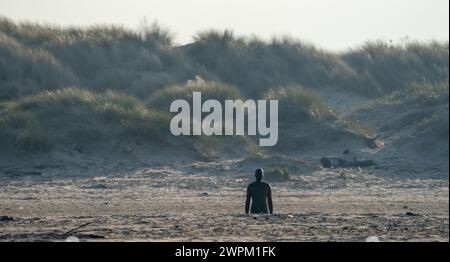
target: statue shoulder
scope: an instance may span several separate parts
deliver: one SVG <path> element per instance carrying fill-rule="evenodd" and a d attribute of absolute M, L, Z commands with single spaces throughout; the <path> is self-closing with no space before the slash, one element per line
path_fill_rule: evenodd
<path fill-rule="evenodd" d="M 251 188 L 255 186 L 256 182 L 253 182 L 249 184 L 247 188 Z"/>

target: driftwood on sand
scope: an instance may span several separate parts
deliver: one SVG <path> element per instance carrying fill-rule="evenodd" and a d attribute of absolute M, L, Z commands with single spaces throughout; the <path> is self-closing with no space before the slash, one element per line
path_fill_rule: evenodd
<path fill-rule="evenodd" d="M 326 168 L 330 168 L 351 167 L 362 167 L 371 166 L 375 165 L 374 161 L 370 160 L 352 161 L 345 160 L 341 158 L 337 157 L 330 156 L 328 157 L 322 157 L 320 161 L 323 167 Z"/>

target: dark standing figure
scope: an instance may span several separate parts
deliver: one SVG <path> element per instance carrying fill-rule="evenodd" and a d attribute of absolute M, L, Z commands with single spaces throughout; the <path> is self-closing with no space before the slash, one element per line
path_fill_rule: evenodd
<path fill-rule="evenodd" d="M 263 169 L 257 169 L 255 172 L 256 182 L 251 183 L 247 189 L 245 208 L 246 215 L 250 212 L 253 213 L 263 213 L 267 214 L 268 213 L 273 214 L 273 208 L 271 188 L 270 185 L 262 181 L 263 179 L 264 173 Z"/>

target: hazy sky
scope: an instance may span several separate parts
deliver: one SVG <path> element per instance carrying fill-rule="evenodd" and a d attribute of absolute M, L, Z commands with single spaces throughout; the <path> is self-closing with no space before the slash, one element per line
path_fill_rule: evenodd
<path fill-rule="evenodd" d="M 379 39 L 399 41 L 404 37 L 419 40 L 449 40 L 449 0 L 126 0 L 0 0 L 0 14 L 16 20 L 25 20 L 63 25 L 85 25 L 103 23 L 120 24 L 135 29 L 144 18 L 151 22 L 156 19 L 159 23 L 175 32 L 177 43 L 185 43 L 190 41 L 195 33 L 207 29 L 232 29 L 239 34 L 255 34 L 264 38 L 286 34 L 312 42 L 329 49 L 340 49 L 357 45 L 368 39 Z"/>

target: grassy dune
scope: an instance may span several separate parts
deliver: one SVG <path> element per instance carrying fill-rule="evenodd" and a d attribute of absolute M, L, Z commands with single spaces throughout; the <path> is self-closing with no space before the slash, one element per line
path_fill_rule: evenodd
<path fill-rule="evenodd" d="M 371 104 L 386 107 L 401 103 L 405 106 L 413 106 L 416 111 L 430 112 L 414 119 L 415 125 L 425 131 L 441 130 L 448 135 L 448 98 L 444 99 L 442 94 L 448 94 L 448 66 L 449 42 L 417 43 L 413 42 L 397 45 L 374 41 L 340 53 L 334 53 L 304 42 L 286 37 L 263 41 L 255 37 L 236 36 L 232 31 L 206 31 L 194 36 L 194 43 L 184 46 L 174 46 L 171 32 L 155 24 L 144 27 L 138 32 L 117 26 L 61 27 L 29 23 L 16 23 L 4 17 L 0 19 L 0 134 L 1 150 L 16 150 L 28 152 L 56 150 L 67 145 L 103 143 L 123 137 L 140 137 L 151 143 L 163 143 L 167 147 L 187 146 L 199 152 L 226 151 L 233 146 L 253 152 L 257 151 L 252 138 L 241 137 L 229 139 L 213 137 L 173 138 L 168 130 L 170 118 L 169 103 L 178 98 L 189 99 L 193 91 L 201 91 L 204 98 L 227 99 L 279 99 L 281 134 L 278 150 L 296 150 L 307 145 L 313 147 L 319 142 L 333 143 L 337 138 L 365 139 L 376 135 L 375 130 L 325 103 L 316 91 L 333 93 L 357 94 L 371 100 Z M 445 110 L 431 111 L 438 104 Z"/>
<path fill-rule="evenodd" d="M 137 98 L 110 91 L 103 93 L 96 93 L 78 88 L 65 88 L 54 91 L 45 91 L 32 96 L 27 96 L 16 100 L 3 103 L 3 114 L 0 118 L 0 138 L 6 143 L 11 142 L 20 149 L 31 151 L 49 150 L 60 145 L 72 144 L 77 145 L 103 141 L 128 135 L 146 138 L 157 141 L 166 133 L 169 120 L 169 114 L 147 108 Z"/>
<path fill-rule="evenodd" d="M 383 97 L 377 98 L 360 108 L 355 110 L 356 115 L 370 114 L 375 112 L 383 119 L 382 123 L 375 123 L 380 130 L 391 134 L 408 131 L 410 136 L 416 141 L 421 137 L 434 138 L 438 139 L 439 143 L 448 146 L 449 132 L 449 83 L 447 81 L 435 83 L 413 83 L 406 87 Z M 376 121 L 376 117 L 372 118 Z"/>

